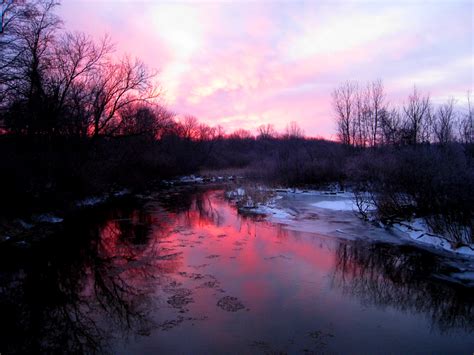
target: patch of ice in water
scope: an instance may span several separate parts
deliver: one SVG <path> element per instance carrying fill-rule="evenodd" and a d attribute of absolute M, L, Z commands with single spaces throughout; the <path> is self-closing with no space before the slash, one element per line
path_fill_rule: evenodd
<path fill-rule="evenodd" d="M 50 214 L 44 214 L 40 215 L 33 217 L 34 221 L 41 223 L 59 223 L 63 222 L 63 218 L 57 217 Z"/>
<path fill-rule="evenodd" d="M 357 207 L 352 200 L 346 199 L 348 200 L 338 200 L 326 201 L 322 201 L 315 203 L 312 204 L 312 206 L 320 208 L 333 210 L 338 211 L 352 211 L 357 210 Z"/>

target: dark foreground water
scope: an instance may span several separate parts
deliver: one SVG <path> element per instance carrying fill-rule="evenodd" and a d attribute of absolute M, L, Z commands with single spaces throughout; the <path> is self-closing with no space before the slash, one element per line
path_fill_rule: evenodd
<path fill-rule="evenodd" d="M 120 206 L 106 211 L 96 211 L 70 222 L 61 234 L 30 247 L 0 249 L 0 353 L 83 353 L 146 354 L 169 353 L 187 354 L 208 353 L 302 353 L 381 354 L 446 353 L 469 354 L 474 353 L 474 289 L 441 281 L 442 273 L 449 269 L 449 261 L 412 247 L 357 241 L 347 241 L 306 233 L 287 231 L 281 226 L 242 217 L 224 200 L 222 190 L 198 190 L 191 192 L 170 192 L 158 201 L 152 201 L 141 207 Z"/>

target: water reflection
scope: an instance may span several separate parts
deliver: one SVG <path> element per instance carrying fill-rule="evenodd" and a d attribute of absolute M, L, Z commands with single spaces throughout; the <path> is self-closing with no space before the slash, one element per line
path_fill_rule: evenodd
<path fill-rule="evenodd" d="M 449 266 L 436 255 L 418 250 L 410 246 L 399 246 L 380 243 L 372 244 L 361 241 L 341 242 L 337 248 L 335 270 L 332 280 L 332 286 L 341 288 L 346 294 L 354 295 L 365 304 L 375 305 L 379 307 L 391 307 L 409 313 L 416 312 L 425 314 L 429 319 L 431 324 L 443 331 L 448 331 L 458 327 L 468 332 L 474 331 L 474 296 L 471 289 L 439 281 L 437 277 L 448 271 Z"/>
<path fill-rule="evenodd" d="M 104 352 L 115 335 L 138 334 L 148 334 L 154 325 L 148 314 L 153 302 L 150 296 L 158 277 L 165 271 L 175 270 L 179 265 L 171 259 L 157 263 L 157 256 L 148 236 L 153 221 L 148 213 L 131 209 L 121 208 L 104 214 L 86 216 L 66 227 L 64 232 L 43 244 L 29 249 L 2 249 L 0 259 L 1 277 L 0 312 L 2 320 L 0 328 L 0 352 L 5 353 L 89 353 Z M 156 222 L 152 227 L 157 228 Z"/>
<path fill-rule="evenodd" d="M 126 205 L 81 216 L 67 225 L 62 233 L 32 248 L 0 249 L 0 353 L 105 353 L 138 353 L 151 350 L 188 353 L 198 348 L 211 352 L 223 352 L 231 348 L 238 352 L 255 352 L 249 344 L 269 343 L 269 348 L 293 352 L 320 347 L 308 334 L 325 334 L 340 338 L 331 345 L 332 352 L 347 352 L 354 348 L 338 340 L 347 337 L 358 344 L 360 352 L 378 349 L 375 338 L 363 338 L 375 330 L 381 332 L 376 323 L 386 321 L 386 315 L 376 310 L 397 311 L 395 329 L 410 325 L 413 319 L 403 315 L 417 315 L 436 330 L 443 330 L 446 340 L 422 332 L 426 342 L 451 349 L 449 333 L 462 334 L 472 332 L 474 327 L 473 295 L 470 289 L 440 280 L 439 276 L 451 271 L 445 259 L 407 246 L 340 240 L 286 229 L 282 226 L 239 216 L 234 208 L 223 199 L 223 191 L 201 190 L 168 191 L 140 208 Z M 358 314 L 366 329 L 348 322 L 348 314 Z M 459 348 L 467 348 L 468 338 Z"/>

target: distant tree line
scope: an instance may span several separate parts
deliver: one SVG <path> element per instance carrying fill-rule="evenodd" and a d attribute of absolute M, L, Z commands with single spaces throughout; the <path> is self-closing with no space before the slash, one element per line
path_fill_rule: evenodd
<path fill-rule="evenodd" d="M 429 95 L 423 95 L 415 88 L 401 108 L 389 107 L 382 83 L 379 79 L 363 87 L 354 82 L 346 82 L 333 91 L 332 98 L 339 139 L 346 146 L 357 152 L 349 162 L 346 171 L 348 179 L 352 184 L 355 191 L 360 212 L 364 217 L 368 217 L 367 206 L 376 204 L 378 218 L 389 223 L 416 216 L 424 219 L 434 232 L 441 233 L 455 246 L 474 242 L 474 149 L 473 110 L 469 91 L 467 95 L 467 104 L 464 109 L 456 108 L 454 98 L 436 107 L 432 103 Z"/>
<path fill-rule="evenodd" d="M 272 125 L 261 125 L 256 138 L 251 132 L 241 129 L 227 135 L 221 126 L 210 127 L 191 115 L 179 117 L 159 103 L 161 92 L 156 73 L 150 70 L 139 60 L 127 56 L 117 57 L 111 39 L 107 36 L 98 41 L 83 33 L 66 31 L 55 11 L 60 2 L 53 0 L 1 1 L 0 66 L 0 162 L 3 170 L 0 178 L 1 212 L 14 214 L 20 211 L 54 208 L 86 195 L 97 194 L 123 187 L 144 188 L 152 181 L 195 172 L 205 169 L 247 168 L 267 159 L 276 159 L 277 163 L 264 163 L 275 168 L 264 172 L 266 176 L 275 171 L 295 168 L 293 154 L 306 154 L 300 144 L 304 139 L 304 131 L 294 122 L 290 122 L 282 134 L 277 133 Z M 305 174 L 299 166 L 295 178 L 289 171 L 283 174 L 285 182 L 298 182 Z"/>
<path fill-rule="evenodd" d="M 432 143 L 447 144 L 455 141 L 467 144 L 474 143 L 474 110 L 471 104 L 470 92 L 467 93 L 467 106 L 464 111 L 455 108 L 455 100 L 451 98 L 445 103 L 435 108 L 431 101 L 430 96 L 422 94 L 415 86 L 404 105 L 400 108 L 390 106 L 387 100 L 382 81 L 376 80 L 363 86 L 356 82 L 346 81 L 332 92 L 332 100 L 337 126 L 339 140 L 344 144 L 356 147 L 372 147 L 384 145 L 414 145 L 422 143 Z"/>
<path fill-rule="evenodd" d="M 339 142 L 308 138 L 296 122 L 290 122 L 280 134 L 271 123 L 260 125 L 255 135 L 243 128 L 227 134 L 221 126 L 210 127 L 191 115 L 178 116 L 160 104 L 161 91 L 156 74 L 137 59 L 116 56 L 110 37 L 98 41 L 81 32 L 66 32 L 55 12 L 58 2 L 53 0 L 6 1 L 1 1 L 0 64 L 0 173 L 0 215 L 64 208 L 76 199 L 125 187 L 132 189 L 147 189 L 152 182 L 185 174 L 227 169 L 238 170 L 238 174 L 270 184 L 290 186 L 319 186 L 337 183 L 341 187 L 351 186 L 359 198 L 369 199 L 378 206 L 379 218 L 388 222 L 414 215 L 424 217 L 439 231 L 451 230 L 456 240 L 462 243 L 472 239 L 474 195 L 474 158 L 473 114 L 469 95 L 467 110 L 456 109 L 454 99 L 435 108 L 428 96 L 415 89 L 401 108 L 390 107 L 380 79 L 364 86 L 347 81 L 334 90 L 332 97 Z"/>
<path fill-rule="evenodd" d="M 2 36 L 0 38 L 0 66 L 1 104 L 4 128 L 7 132 L 29 136 L 65 136 L 78 137 L 121 134 L 125 132 L 143 129 L 146 122 L 146 117 L 136 122 L 137 114 L 153 99 L 158 97 L 159 92 L 153 84 L 154 74 L 149 71 L 141 61 L 125 57 L 117 59 L 113 55 L 113 46 L 109 38 L 105 36 L 99 43 L 83 33 L 63 31 L 61 21 L 53 11 L 59 2 L 52 0 L 8 2 L 3 12 L 4 20 Z"/>

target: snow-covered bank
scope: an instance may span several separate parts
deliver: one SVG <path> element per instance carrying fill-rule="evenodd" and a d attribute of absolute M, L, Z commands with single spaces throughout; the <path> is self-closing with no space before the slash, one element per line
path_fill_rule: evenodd
<path fill-rule="evenodd" d="M 289 229 L 307 232 L 311 232 L 340 238 L 384 240 L 389 242 L 413 244 L 432 251 L 444 252 L 454 256 L 474 258 L 474 244 L 456 247 L 445 237 L 432 233 L 424 221 L 420 218 L 409 221 L 404 221 L 391 225 L 385 225 L 375 220 L 376 207 L 372 205 L 365 206 L 365 211 L 370 211 L 373 218 L 371 222 L 363 221 L 357 216 L 358 208 L 353 194 L 349 192 L 288 189 L 267 189 L 270 197 L 266 202 L 256 202 L 247 196 L 245 189 L 240 188 L 228 193 L 232 198 L 246 203 L 239 206 L 247 213 L 264 214 L 269 221 L 285 225 Z"/>
<path fill-rule="evenodd" d="M 112 198 L 117 198 L 125 196 L 131 194 L 130 190 L 126 189 L 122 189 L 108 194 L 104 194 L 99 196 L 91 196 L 87 198 L 80 200 L 75 203 L 77 207 L 82 208 L 97 206 L 106 202 Z"/>
<path fill-rule="evenodd" d="M 105 196 L 94 196 L 86 198 L 82 200 L 76 202 L 76 206 L 81 208 L 86 207 L 96 206 L 103 203 L 107 200 L 108 197 L 104 195 Z"/>
<path fill-rule="evenodd" d="M 425 244 L 434 248 L 440 249 L 460 255 L 474 257 L 474 245 L 466 245 L 456 248 L 454 248 L 452 244 L 446 237 L 432 233 L 422 218 L 418 218 L 411 221 L 405 221 L 393 224 L 392 228 L 403 233 L 417 243 Z"/>
<path fill-rule="evenodd" d="M 162 184 L 166 186 L 173 186 L 193 184 L 216 183 L 220 183 L 234 181 L 244 178 L 242 176 L 234 175 L 197 175 L 191 174 L 193 175 L 189 175 L 181 176 L 175 179 L 169 180 L 162 180 Z"/>
<path fill-rule="evenodd" d="M 48 235 L 52 231 L 58 230 L 58 228 L 62 228 L 63 223 L 68 216 L 72 215 L 79 210 L 89 209 L 103 204 L 112 200 L 124 197 L 132 193 L 127 189 L 122 189 L 98 196 L 91 196 L 87 198 L 73 202 L 65 209 L 61 211 L 58 210 L 54 212 L 51 211 L 47 212 L 24 216 L 10 220 L 3 220 L 0 226 L 0 242 L 13 242 L 20 246 L 28 246 L 32 239 L 39 239 L 38 236 L 43 235 Z"/>

